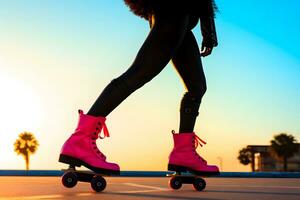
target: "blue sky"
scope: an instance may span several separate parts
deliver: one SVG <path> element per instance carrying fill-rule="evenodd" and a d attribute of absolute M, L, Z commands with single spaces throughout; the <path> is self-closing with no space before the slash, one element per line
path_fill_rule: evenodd
<path fill-rule="evenodd" d="M 247 0 L 239 2 L 231 3 L 230 4 L 226 1 L 219 1 L 218 2 L 221 12 L 220 18 L 221 18 L 245 30 L 250 32 L 275 45 L 282 49 L 286 52 L 295 56 L 299 58 L 300 54 L 299 49 L 299 39 L 300 31 L 299 12 L 300 2 L 296 0 L 292 0 L 285 3 L 281 1 L 275 0 L 267 0 L 263 1 L 255 0 Z"/>

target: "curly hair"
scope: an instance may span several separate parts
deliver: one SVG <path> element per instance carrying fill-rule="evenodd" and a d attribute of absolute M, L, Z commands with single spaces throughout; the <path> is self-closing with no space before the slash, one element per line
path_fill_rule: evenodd
<path fill-rule="evenodd" d="M 167 0 L 124 0 L 125 3 L 135 15 L 139 16 L 143 18 L 148 19 L 150 14 L 151 15 L 157 12 L 172 13 L 170 12 L 182 13 L 186 13 L 195 15 L 200 16 L 210 16 L 215 17 L 215 12 L 219 10 L 218 9 L 216 4 L 214 0 L 184 0 L 179 1 Z"/>

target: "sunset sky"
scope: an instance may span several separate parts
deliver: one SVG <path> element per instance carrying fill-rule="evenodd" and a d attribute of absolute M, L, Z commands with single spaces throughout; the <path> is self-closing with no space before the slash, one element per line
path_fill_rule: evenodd
<path fill-rule="evenodd" d="M 86 113 L 100 93 L 108 83 L 126 70 L 133 61 L 138 50 L 149 32 L 149 25 L 146 21 L 133 15 L 121 0 L 106 1 L 102 0 L 0 0 L 0 121 L 0 169 L 25 169 L 25 161 L 13 151 L 13 144 L 21 132 L 29 131 L 34 133 L 40 144 L 36 153 L 31 158 L 31 169 L 60 169 L 66 166 L 57 162 L 61 146 L 75 128 L 78 118 L 77 109 L 83 109 Z M 248 0 L 238 1 L 216 0 L 220 10 L 217 16 L 216 22 L 219 44 L 211 56 L 203 58 L 208 90 L 203 99 L 194 131 L 208 144 L 197 150 L 209 163 L 219 165 L 222 159 L 222 171 L 249 171 L 251 166 L 242 166 L 236 158 L 240 149 L 249 144 L 268 145 L 274 134 L 285 132 L 294 135 L 300 142 L 300 15 L 299 11 L 300 1 L 291 0 L 286 4 L 276 0 Z M 112 137 L 99 141 L 98 145 L 110 161 L 119 163 L 122 170 L 166 170 L 169 155 L 173 145 L 171 129 L 178 131 L 180 101 L 185 91 L 181 80 L 170 63 L 157 77 L 129 97 L 107 117 L 107 125 Z M 193 31 L 199 43 L 202 43 L 199 24 Z"/>

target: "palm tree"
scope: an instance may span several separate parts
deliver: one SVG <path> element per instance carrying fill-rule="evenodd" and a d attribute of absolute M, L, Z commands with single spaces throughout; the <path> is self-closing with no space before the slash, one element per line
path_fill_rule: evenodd
<path fill-rule="evenodd" d="M 39 146 L 38 142 L 35 138 L 33 134 L 30 132 L 25 132 L 21 133 L 16 141 L 15 140 L 14 146 L 14 150 L 18 155 L 22 155 L 24 157 L 26 164 L 26 170 L 29 170 L 29 158 L 30 154 L 32 154 L 36 152 L 38 146 Z"/>
<path fill-rule="evenodd" d="M 251 164 L 249 163 L 253 164 L 251 166 L 253 172 L 254 170 L 254 166 L 253 161 L 254 163 L 253 155 L 254 155 L 252 151 L 249 147 L 246 147 L 242 149 L 239 152 L 238 160 L 239 160 L 241 164 L 246 165 Z"/>
<path fill-rule="evenodd" d="M 273 140 L 271 140 L 271 146 L 277 157 L 283 159 L 284 167 L 284 171 L 287 171 L 287 159 L 291 157 L 296 153 L 298 152 L 298 147 L 296 143 L 296 139 L 292 135 L 288 135 L 285 133 L 280 133 L 282 134 L 275 135 Z"/>

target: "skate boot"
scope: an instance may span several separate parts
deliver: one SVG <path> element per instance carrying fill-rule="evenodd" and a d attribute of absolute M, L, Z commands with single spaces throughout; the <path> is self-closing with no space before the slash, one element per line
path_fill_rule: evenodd
<path fill-rule="evenodd" d="M 172 131 L 174 143 L 174 147 L 172 151 L 169 156 L 168 170 L 172 171 L 181 172 L 189 172 L 198 175 L 218 175 L 219 171 L 218 167 L 214 165 L 207 165 L 207 161 L 202 158 L 196 151 L 198 145 L 202 146 L 201 141 L 204 145 L 207 143 L 202 140 L 194 133 L 185 133 L 175 134 L 174 130 Z"/>
<path fill-rule="evenodd" d="M 65 163 L 71 166 L 75 166 L 79 167 L 82 165 L 97 173 L 106 174 L 119 174 L 120 170 L 118 165 L 114 163 L 110 163 L 106 161 L 106 156 L 97 148 L 96 141 L 98 138 L 103 139 L 110 136 L 105 123 L 106 117 L 96 117 L 89 115 L 83 114 L 83 110 L 79 110 L 79 121 L 77 127 L 74 132 L 63 145 L 59 158 L 59 162 Z M 104 134 L 103 138 L 100 134 L 102 129 L 103 129 Z"/>

